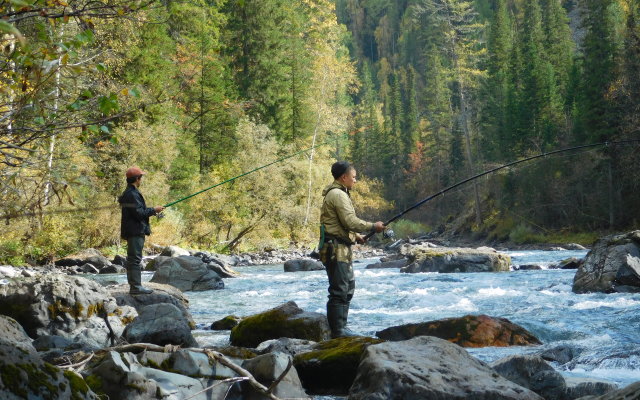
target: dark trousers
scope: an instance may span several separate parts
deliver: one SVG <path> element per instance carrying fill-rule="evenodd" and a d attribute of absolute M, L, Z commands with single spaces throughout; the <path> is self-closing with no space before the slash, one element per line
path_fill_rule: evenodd
<path fill-rule="evenodd" d="M 327 305 L 344 305 L 348 306 L 354 294 L 355 288 L 355 281 L 351 263 L 345 262 L 338 261 L 330 263 L 326 268 L 329 284 L 328 292 L 329 293 Z"/>
<path fill-rule="evenodd" d="M 333 243 L 335 255 L 326 260 L 325 266 L 329 282 L 327 308 L 327 319 L 332 332 L 332 337 L 340 337 L 344 335 L 347 323 L 350 302 L 353 297 L 355 289 L 355 282 L 352 264 L 352 255 L 350 247 L 342 244 Z"/>
<path fill-rule="evenodd" d="M 145 235 L 140 236 L 134 236 L 127 238 L 127 257 L 125 267 L 127 271 L 127 280 L 131 288 L 139 289 L 142 285 L 141 280 L 141 269 L 142 253 L 145 241 Z"/>

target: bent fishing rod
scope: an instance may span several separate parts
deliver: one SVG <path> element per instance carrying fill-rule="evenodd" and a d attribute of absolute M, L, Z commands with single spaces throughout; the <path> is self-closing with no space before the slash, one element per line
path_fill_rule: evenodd
<path fill-rule="evenodd" d="M 281 162 L 317 148 L 333 143 L 342 137 L 352 136 L 371 127 L 367 126 L 333 137 L 326 141 L 288 155 L 271 162 L 215 184 L 190 195 L 186 196 L 163 206 L 167 208 L 205 192 L 221 185 L 232 182 L 240 178 L 262 169 Z M 61 214 L 93 211 L 101 209 L 109 209 L 117 206 L 114 205 L 80 208 L 57 210 L 46 212 L 28 212 L 17 214 L 8 214 L 0 216 L 0 220 L 5 219 L 9 224 L 9 220 L 22 217 L 32 217 L 53 214 Z M 157 214 L 158 217 L 162 218 L 163 214 Z"/>
<path fill-rule="evenodd" d="M 314 149 L 334 142 L 342 137 L 346 137 L 363 131 L 370 126 L 366 126 L 355 130 L 335 137 L 331 139 L 321 143 L 299 151 L 283 157 L 264 165 L 218 183 L 187 196 L 162 206 L 166 208 L 191 198 L 214 188 L 230 182 L 275 164 L 279 163 L 303 153 L 308 152 Z"/>
<path fill-rule="evenodd" d="M 560 149 L 539 154 L 518 160 L 510 162 L 475 175 L 458 182 L 435 193 L 411 206 L 394 216 L 384 223 L 385 227 L 403 216 L 409 212 L 419 207 L 435 198 L 444 194 L 464 184 L 479 178 L 512 166 L 529 161 L 565 152 L 603 146 L 628 144 L 640 142 L 640 139 L 629 139 L 629 140 L 601 142 Z M 373 231 L 364 236 L 365 242 L 377 232 Z"/>

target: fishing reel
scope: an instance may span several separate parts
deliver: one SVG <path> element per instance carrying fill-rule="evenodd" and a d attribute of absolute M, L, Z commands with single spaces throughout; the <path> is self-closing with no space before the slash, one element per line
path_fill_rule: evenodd
<path fill-rule="evenodd" d="M 159 220 L 165 217 L 165 216 L 163 212 L 159 212 L 161 213 L 158 213 L 155 215 L 157 218 Z"/>
<path fill-rule="evenodd" d="M 395 238 L 395 233 L 392 229 L 388 228 L 386 228 L 383 232 L 383 238 L 387 239 L 391 238 Z"/>

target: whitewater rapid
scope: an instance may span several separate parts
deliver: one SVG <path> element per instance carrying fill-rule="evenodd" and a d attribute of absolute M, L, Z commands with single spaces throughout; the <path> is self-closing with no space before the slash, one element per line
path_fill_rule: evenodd
<path fill-rule="evenodd" d="M 396 269 L 364 269 L 374 258 L 355 262 L 356 289 L 349 316 L 349 327 L 360 334 L 374 336 L 375 332 L 391 326 L 473 314 L 482 314 L 506 318 L 526 328 L 543 342 L 543 346 L 467 349 L 470 353 L 484 361 L 490 362 L 508 355 L 534 353 L 562 345 L 570 348 L 576 356 L 566 364 L 553 364 L 563 375 L 607 379 L 621 386 L 640 380 L 640 294 L 574 294 L 571 290 L 575 270 L 557 270 L 549 269 L 495 273 L 429 273 L 405 274 Z M 190 311 L 198 326 L 193 334 L 201 345 L 225 345 L 229 343 L 229 331 L 212 331 L 208 329 L 211 323 L 228 315 L 248 316 L 293 300 L 304 310 L 324 313 L 327 293 L 326 275 L 324 271 L 285 273 L 281 264 L 235 268 L 242 276 L 224 280 L 224 290 L 185 293 L 190 302 Z M 586 251 L 508 251 L 514 265 L 537 264 L 544 268 L 567 257 L 584 257 Z"/>

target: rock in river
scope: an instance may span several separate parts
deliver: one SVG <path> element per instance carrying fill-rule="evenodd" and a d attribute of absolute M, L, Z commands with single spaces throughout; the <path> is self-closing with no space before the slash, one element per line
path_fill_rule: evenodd
<path fill-rule="evenodd" d="M 299 308 L 295 302 L 290 301 L 282 305 L 262 313 L 244 318 L 238 325 L 231 330 L 230 340 L 232 345 L 247 347 L 255 347 L 263 341 L 284 337 L 320 341 L 328 339 L 330 335 L 330 329 L 325 315 L 313 312 L 306 312 Z"/>
<path fill-rule="evenodd" d="M 393 341 L 406 340 L 418 336 L 433 336 L 441 338 L 464 347 L 477 347 L 496 346 L 500 347 L 511 346 L 534 345 L 542 344 L 538 339 L 525 329 L 504 318 L 497 318 L 484 315 L 469 315 L 462 317 L 445 319 L 421 323 L 406 324 L 385 329 L 375 334 L 382 339 Z"/>
<path fill-rule="evenodd" d="M 350 390 L 349 400 L 423 399 L 482 400 L 543 400 L 539 395 L 502 377 L 484 363 L 473 357 L 461 347 L 441 339 L 433 337 L 421 336 L 406 341 L 381 343 L 367 347 L 358 368 L 358 374 Z"/>
<path fill-rule="evenodd" d="M 587 255 L 584 262 L 578 269 L 574 278 L 572 291 L 576 293 L 601 292 L 609 293 L 614 292 L 640 292 L 640 229 L 625 234 L 608 236 L 598 240 Z"/>
<path fill-rule="evenodd" d="M 402 247 L 401 252 L 409 257 L 410 263 L 405 267 L 401 268 L 401 272 L 411 273 L 424 272 L 438 272 L 442 273 L 459 272 L 489 272 L 508 271 L 511 264 L 510 256 L 499 253 L 493 249 L 487 248 L 469 249 L 471 248 L 436 248 L 406 245 Z"/>

